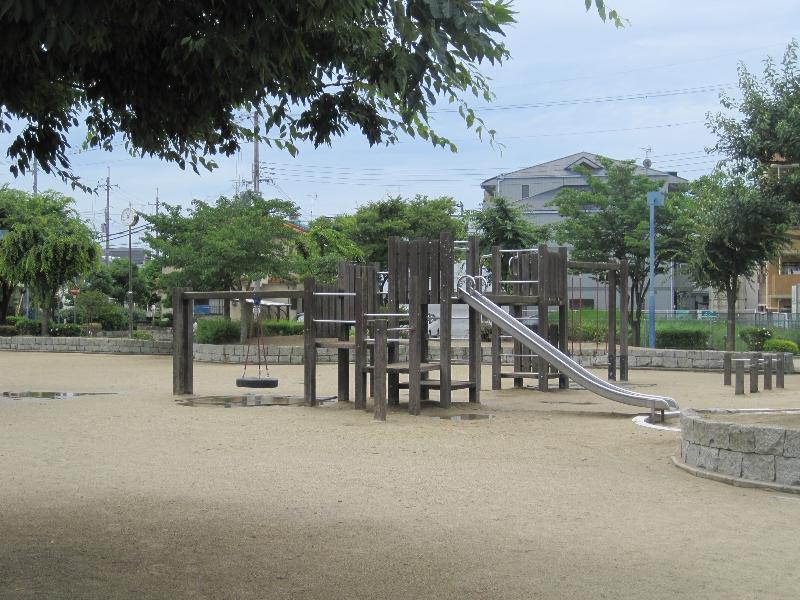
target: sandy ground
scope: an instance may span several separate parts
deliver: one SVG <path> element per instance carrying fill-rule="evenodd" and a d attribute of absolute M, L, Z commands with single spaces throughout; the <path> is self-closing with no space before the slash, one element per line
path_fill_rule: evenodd
<path fill-rule="evenodd" d="M 459 404 L 449 412 L 479 411 L 496 415 L 492 420 L 459 423 L 425 418 L 442 412 L 431 408 L 420 418 L 393 411 L 384 425 L 348 406 L 228 408 L 179 406 L 171 395 L 171 358 L 0 352 L 0 390 L 103 391 L 117 394 L 56 400 L 0 400 L 0 598 L 459 598 L 797 598 L 798 590 L 800 496 L 737 488 L 691 476 L 669 464 L 679 434 L 640 428 L 630 422 L 637 409 L 608 402 L 579 389 L 545 394 L 527 390 L 485 391 L 480 408 Z M 800 376 L 787 376 L 787 389 L 735 399 L 718 374 L 633 371 L 632 381 L 656 386 L 638 389 L 672 395 L 685 407 L 800 407 Z M 195 391 L 199 394 L 237 394 L 232 382 L 242 371 L 235 365 L 195 364 Z M 302 366 L 271 369 L 281 379 L 281 393 L 301 393 Z M 335 366 L 320 366 L 319 394 L 335 391 Z"/>

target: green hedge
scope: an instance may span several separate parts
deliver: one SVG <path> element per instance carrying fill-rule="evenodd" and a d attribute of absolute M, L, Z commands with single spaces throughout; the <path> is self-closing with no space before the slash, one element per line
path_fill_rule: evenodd
<path fill-rule="evenodd" d="M 794 354 L 798 354 L 799 350 L 797 344 L 791 340 L 779 339 L 773 339 L 775 338 L 766 340 L 763 345 L 763 351 L 768 352 L 785 352 Z"/>
<path fill-rule="evenodd" d="M 17 330 L 15 325 L 11 324 L 9 325 L 0 325 L 0 336 L 5 337 L 9 337 L 17 335 Z"/>
<path fill-rule="evenodd" d="M 50 336 L 61 337 L 77 337 L 81 335 L 81 326 L 76 324 L 68 323 L 51 323 L 49 330 Z"/>
<path fill-rule="evenodd" d="M 764 350 L 764 345 L 766 341 L 773 337 L 773 333 L 771 329 L 763 327 L 747 327 L 740 329 L 739 336 L 745 343 L 749 351 L 760 351 Z"/>
<path fill-rule="evenodd" d="M 200 319 L 197 323 L 197 342 L 205 344 L 221 344 L 238 342 L 240 338 L 240 322 L 221 318 L 219 319 Z"/>
<path fill-rule="evenodd" d="M 655 348 L 690 349 L 707 349 L 709 344 L 710 336 L 710 332 L 707 327 L 682 327 L 678 328 L 656 328 Z"/>
<path fill-rule="evenodd" d="M 264 334 L 266 336 L 282 336 L 299 335 L 304 332 L 304 324 L 301 322 L 290 320 L 266 320 L 263 322 Z"/>
<path fill-rule="evenodd" d="M 135 330 L 132 335 L 134 339 L 140 340 L 153 341 L 154 339 L 153 335 L 147 331 L 139 330 Z"/>
<path fill-rule="evenodd" d="M 16 323 L 17 335 L 39 335 L 41 332 L 41 322 L 37 320 L 32 320 L 24 318 L 19 318 Z"/>

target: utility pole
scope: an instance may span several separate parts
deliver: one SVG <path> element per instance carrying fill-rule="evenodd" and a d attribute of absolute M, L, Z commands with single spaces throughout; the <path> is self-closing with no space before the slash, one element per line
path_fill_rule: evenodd
<path fill-rule="evenodd" d="M 253 190 L 258 196 L 260 193 L 260 175 L 259 152 L 259 140 L 258 138 L 259 122 L 258 110 L 254 110 L 253 115 L 254 147 L 252 175 L 253 179 Z"/>
<path fill-rule="evenodd" d="M 34 157 L 33 168 L 33 193 L 34 195 L 38 194 L 38 160 Z"/>
<path fill-rule="evenodd" d="M 105 232 L 106 236 L 105 247 L 105 263 L 107 266 L 110 262 L 110 167 L 108 167 L 106 182 L 106 197 L 105 220 Z"/>

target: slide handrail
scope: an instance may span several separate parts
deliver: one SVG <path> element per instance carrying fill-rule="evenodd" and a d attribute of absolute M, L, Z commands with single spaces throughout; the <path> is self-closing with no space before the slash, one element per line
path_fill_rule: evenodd
<path fill-rule="evenodd" d="M 678 406 L 673 398 L 636 392 L 611 384 L 592 373 L 574 360 L 527 327 L 481 293 L 475 286 L 475 281 L 466 280 L 466 285 L 459 285 L 458 291 L 461 299 L 471 308 L 477 311 L 530 350 L 544 357 L 547 362 L 554 365 L 557 369 L 590 391 L 610 400 L 657 410 L 677 410 Z"/>

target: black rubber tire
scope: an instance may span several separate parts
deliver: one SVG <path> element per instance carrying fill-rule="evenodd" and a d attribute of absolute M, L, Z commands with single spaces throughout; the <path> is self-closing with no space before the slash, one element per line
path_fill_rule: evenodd
<path fill-rule="evenodd" d="M 278 379 L 274 378 L 243 377 L 242 377 L 236 379 L 236 387 L 253 388 L 274 388 L 278 387 Z"/>

